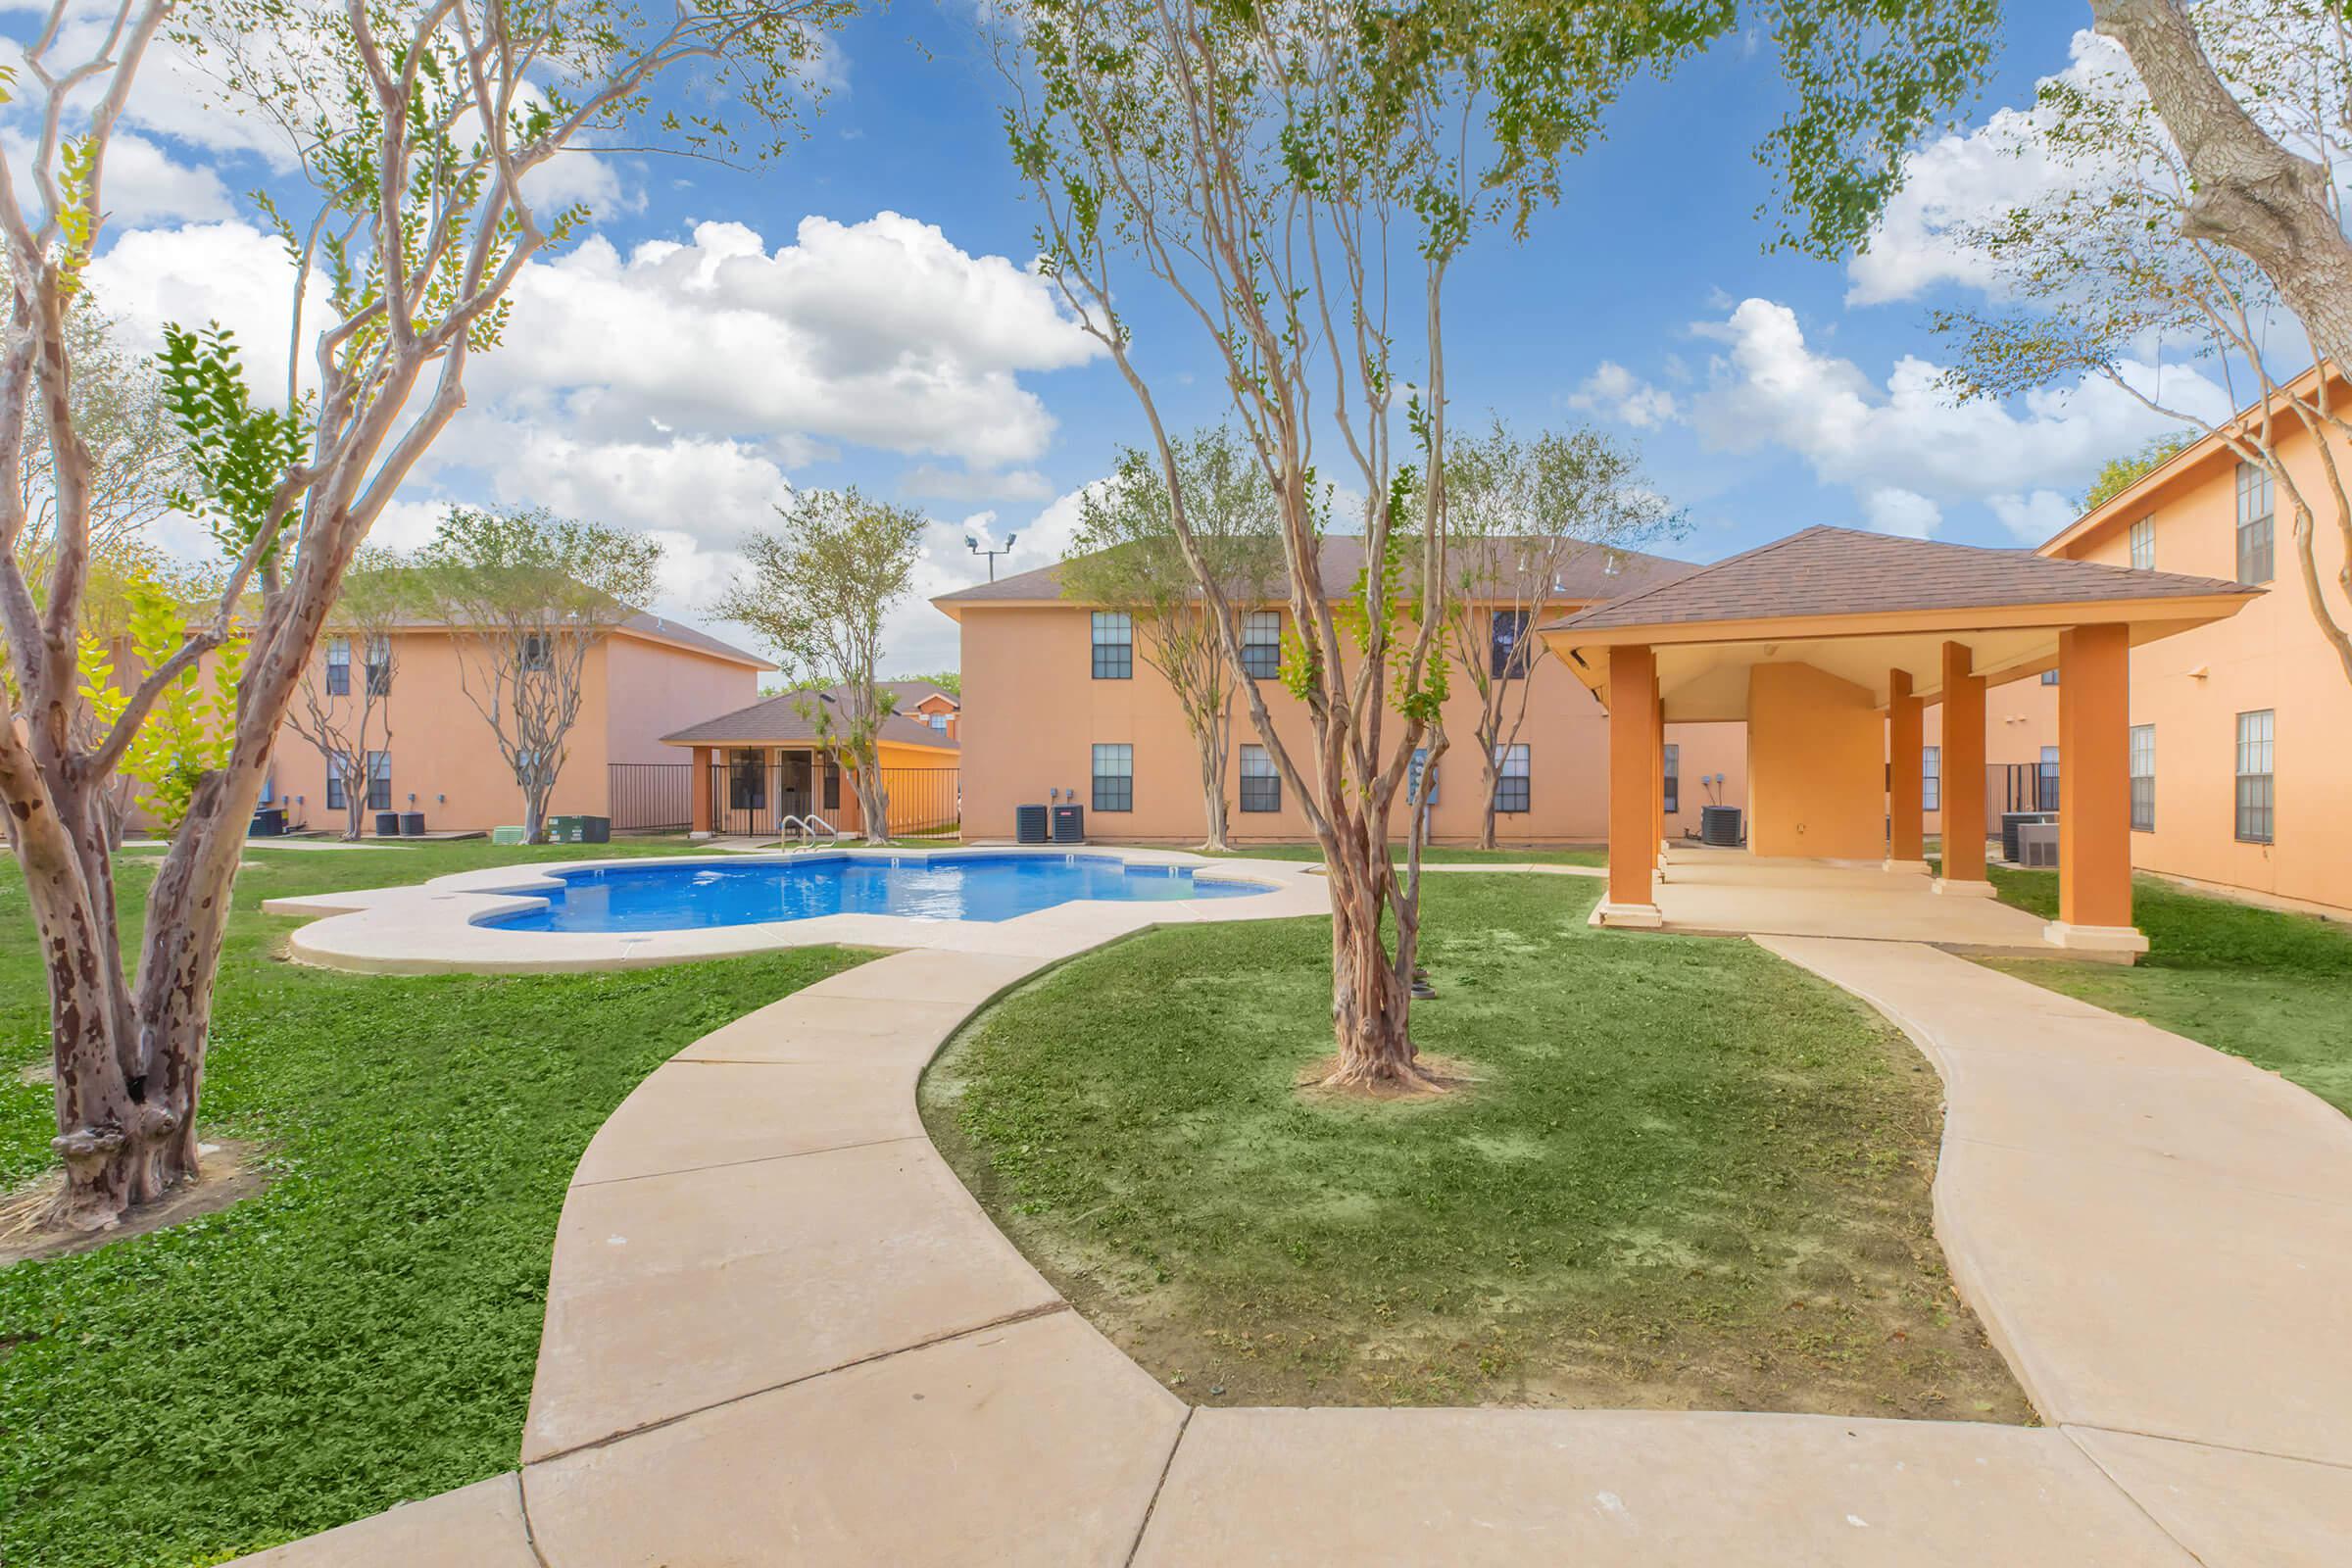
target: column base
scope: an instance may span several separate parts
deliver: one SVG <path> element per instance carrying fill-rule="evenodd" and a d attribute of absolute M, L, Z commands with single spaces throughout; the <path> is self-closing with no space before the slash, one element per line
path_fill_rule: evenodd
<path fill-rule="evenodd" d="M 708 840 L 717 836 L 714 832 L 708 830 L 696 830 L 689 833 L 690 840 Z"/>
<path fill-rule="evenodd" d="M 1958 897 L 1990 898 L 1995 897 L 1995 890 L 1989 882 L 1984 880 L 1965 881 L 1937 877 L 1933 884 L 1933 891 L 1938 895 Z"/>
<path fill-rule="evenodd" d="M 1662 912 L 1654 904 L 1621 904 L 1605 901 L 1596 906 L 1589 919 L 1589 924 L 1598 927 L 1634 929 L 1658 929 L 1664 924 Z"/>
<path fill-rule="evenodd" d="M 2089 956 L 2107 957 L 2128 963 L 2150 948 L 2147 938 L 2134 927 L 2073 925 L 2063 921 L 2051 921 L 2043 929 L 2043 939 L 2058 947 Z"/>
<path fill-rule="evenodd" d="M 1888 858 L 1883 861 L 1883 870 L 1890 873 L 1927 874 L 1930 869 L 1929 862 L 1924 859 L 1904 859 Z"/>

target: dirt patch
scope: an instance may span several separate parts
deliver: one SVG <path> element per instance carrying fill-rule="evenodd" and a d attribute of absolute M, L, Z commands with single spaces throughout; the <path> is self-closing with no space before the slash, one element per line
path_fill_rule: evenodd
<path fill-rule="evenodd" d="M 1477 1073 L 1459 1059 L 1422 1052 L 1414 1060 L 1427 1082 L 1413 1085 L 1387 1084 L 1333 1086 L 1327 1080 L 1339 1070 L 1341 1057 L 1336 1054 L 1320 1058 L 1301 1070 L 1295 1080 L 1295 1087 L 1309 1103 L 1336 1104 L 1405 1102 L 1442 1099 L 1475 1086 L 1480 1081 Z"/>
<path fill-rule="evenodd" d="M 183 1185 L 161 1200 L 133 1210 L 113 1227 L 89 1233 L 42 1223 L 63 1180 L 59 1172 L 45 1173 L 0 1197 L 0 1269 L 21 1261 L 81 1253 L 126 1238 L 144 1235 L 220 1211 L 266 1189 L 270 1179 L 261 1145 L 226 1140 L 202 1146 L 201 1179 Z"/>

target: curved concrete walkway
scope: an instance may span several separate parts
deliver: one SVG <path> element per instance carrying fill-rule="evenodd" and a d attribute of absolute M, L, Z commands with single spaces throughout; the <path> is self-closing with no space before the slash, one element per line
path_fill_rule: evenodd
<path fill-rule="evenodd" d="M 962 1017 L 1054 960 L 1049 954 L 905 952 L 831 978 L 714 1032 L 649 1078 L 592 1142 L 564 1211 L 521 1471 L 260 1555 L 272 1568 L 340 1564 L 669 1565 L 1000 1563 L 2153 1564 L 2342 1564 L 2352 1526 L 2352 1124 L 2298 1089 L 2205 1048 L 1912 943 L 1770 938 L 1764 945 L 1870 1000 L 1907 1029 L 1943 1074 L 1951 1098 L 1935 1205 L 1957 1282 L 2005 1348 L 2049 1426 L 2035 1428 L 1765 1414 L 1554 1410 L 1189 1409 L 1079 1318 L 1004 1239 L 932 1150 L 913 1109 L 918 1072 Z"/>

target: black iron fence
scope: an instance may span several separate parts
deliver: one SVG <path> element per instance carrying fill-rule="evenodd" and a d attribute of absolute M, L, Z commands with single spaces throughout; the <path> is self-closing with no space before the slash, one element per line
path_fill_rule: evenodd
<path fill-rule="evenodd" d="M 691 824 L 691 763 L 612 763 L 608 765 L 608 812 L 615 831 L 686 831 Z"/>
<path fill-rule="evenodd" d="M 2056 812 L 2059 808 L 2059 764 L 2054 761 L 2019 763 L 1993 763 L 1986 766 L 1985 811 L 1987 835 L 2000 834 L 2003 814 L 2021 812 Z"/>
<path fill-rule="evenodd" d="M 887 796 L 892 837 L 956 837 L 960 829 L 959 768 L 883 768 L 880 779 Z"/>

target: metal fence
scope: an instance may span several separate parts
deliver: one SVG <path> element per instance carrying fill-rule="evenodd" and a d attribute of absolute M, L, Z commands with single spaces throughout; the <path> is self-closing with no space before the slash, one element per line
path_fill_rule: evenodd
<path fill-rule="evenodd" d="M 1999 835 L 2004 813 L 2054 811 L 2059 809 L 2059 770 L 2056 762 L 1987 763 L 1984 801 L 1987 835 Z"/>
<path fill-rule="evenodd" d="M 880 779 L 887 798 L 892 837 L 956 837 L 960 831 L 959 768 L 883 768 Z"/>
<path fill-rule="evenodd" d="M 692 765 L 681 763 L 608 763 L 608 814 L 615 831 L 685 831 L 690 827 Z"/>

